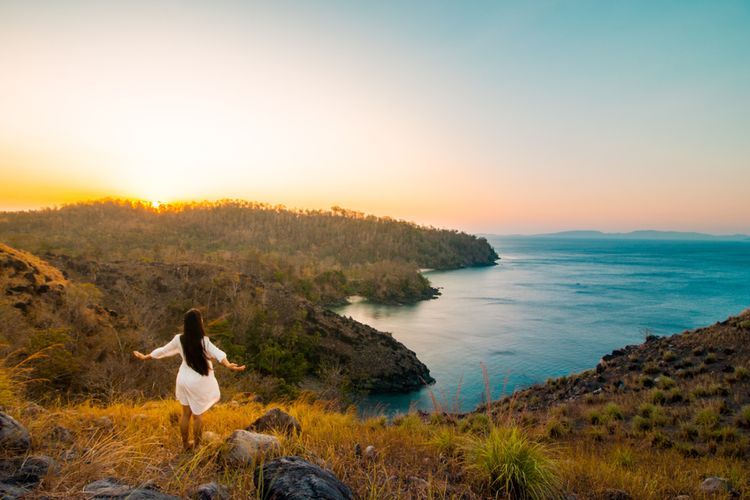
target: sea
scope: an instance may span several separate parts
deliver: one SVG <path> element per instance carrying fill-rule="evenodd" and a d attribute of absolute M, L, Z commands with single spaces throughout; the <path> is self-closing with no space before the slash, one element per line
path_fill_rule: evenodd
<path fill-rule="evenodd" d="M 668 335 L 715 323 L 750 307 L 750 242 L 709 240 L 703 241 L 562 238 L 556 237 L 486 237 L 501 257 L 496 266 L 423 273 L 441 292 L 439 298 L 410 305 L 390 306 L 359 302 L 339 308 L 335 311 L 387 332 L 410 349 L 428 366 L 437 383 L 418 391 L 402 394 L 369 394 L 358 401 L 361 414 L 399 414 L 413 409 L 458 412 L 472 411 L 488 397 L 495 399 L 548 378 L 571 374 L 595 367 L 602 355 L 625 345 L 641 343 L 647 335 Z"/>

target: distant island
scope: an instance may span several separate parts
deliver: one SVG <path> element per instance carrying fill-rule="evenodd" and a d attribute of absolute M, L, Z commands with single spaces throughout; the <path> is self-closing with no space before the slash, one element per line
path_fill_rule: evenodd
<path fill-rule="evenodd" d="M 717 235 L 695 232 L 666 231 L 650 230 L 640 230 L 629 232 L 605 232 L 594 230 L 571 230 L 559 232 L 528 235 L 513 234 L 511 235 L 493 235 L 495 236 L 512 237 L 555 238 L 582 239 L 618 239 L 641 240 L 663 240 L 686 241 L 702 241 L 706 240 L 715 241 L 735 241 L 750 242 L 750 236 L 742 234 L 722 235 Z"/>

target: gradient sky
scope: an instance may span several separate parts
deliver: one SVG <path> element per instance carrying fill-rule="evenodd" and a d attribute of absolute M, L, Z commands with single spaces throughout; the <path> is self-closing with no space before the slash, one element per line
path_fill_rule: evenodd
<path fill-rule="evenodd" d="M 586 228 L 616 231 L 648 228 L 750 234 L 750 2 L 730 1 L 401 2 L 397 1 L 349 2 L 139 1 L 0 1 L 0 209 L 26 209 L 82 199 L 117 196 L 166 201 L 198 199 L 243 198 L 303 208 L 327 208 L 334 205 L 436 225 L 485 232 L 534 232 Z"/>

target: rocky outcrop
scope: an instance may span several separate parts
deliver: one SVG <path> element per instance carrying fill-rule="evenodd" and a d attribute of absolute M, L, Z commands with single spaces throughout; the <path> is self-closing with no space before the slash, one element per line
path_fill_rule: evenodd
<path fill-rule="evenodd" d="M 228 465 L 237 466 L 245 466 L 254 465 L 258 459 L 280 450 L 281 446 L 279 440 L 274 436 L 256 433 L 245 430 L 235 430 L 228 438 L 226 444 L 226 448 L 224 452 L 224 460 Z"/>
<path fill-rule="evenodd" d="M 257 277 L 232 271 L 219 265 L 201 263 L 181 264 L 130 262 L 95 263 L 60 255 L 47 255 L 46 257 L 73 279 L 93 283 L 104 293 L 107 314 L 126 309 L 126 305 L 116 302 L 125 296 L 137 296 L 155 308 L 165 303 L 165 294 L 169 294 L 169 303 L 213 300 L 212 307 L 216 314 L 223 313 L 230 314 L 234 307 L 228 296 L 242 296 L 255 307 L 271 311 L 280 318 L 280 331 L 297 331 L 309 340 L 305 340 L 320 365 L 339 366 L 348 377 L 354 389 L 377 392 L 409 392 L 434 382 L 429 370 L 417 357 L 415 353 L 386 333 L 316 305 L 294 294 L 277 283 L 267 283 Z M 117 320 L 134 328 L 133 318 L 121 317 L 119 312 Z M 228 284 L 228 293 L 217 293 L 216 289 L 225 280 Z M 162 318 L 174 311 L 165 307 L 160 323 L 170 324 Z M 178 315 L 172 323 L 177 324 L 182 320 Z"/>
<path fill-rule="evenodd" d="M 29 433 L 26 428 L 9 415 L 0 412 L 0 449 L 6 451 L 18 453 L 24 453 L 30 449 L 31 441 Z"/>
<path fill-rule="evenodd" d="M 273 408 L 257 419 L 245 429 L 247 430 L 261 432 L 278 431 L 286 433 L 294 433 L 299 434 L 302 430 L 301 425 L 297 419 L 278 408 Z"/>
<path fill-rule="evenodd" d="M 543 410 L 555 405 L 594 396 L 601 398 L 609 396 L 642 391 L 658 385 L 663 376 L 679 380 L 687 380 L 713 373 L 723 379 L 726 374 L 732 374 L 736 366 L 745 366 L 750 354 L 750 329 L 742 325 L 750 324 L 750 309 L 738 315 L 704 328 L 699 328 L 664 337 L 648 336 L 642 344 L 630 345 L 616 349 L 603 356 L 595 368 L 584 372 L 549 380 L 544 384 L 538 384 L 517 392 L 512 397 L 515 409 Z M 496 410 L 500 411 L 510 403 L 510 397 L 493 404 Z"/>
<path fill-rule="evenodd" d="M 331 500 L 353 500 L 353 495 L 350 489 L 331 472 L 295 456 L 284 456 L 266 463 L 255 471 L 255 482 L 260 485 L 263 500 L 299 500 L 308 499 Z"/>
<path fill-rule="evenodd" d="M 29 489 L 37 486 L 48 473 L 55 473 L 59 471 L 59 466 L 55 460 L 47 456 L 39 455 L 41 456 L 31 456 L 24 459 L 6 460 L 0 461 L 0 478 L 0 482 L 6 484 Z"/>

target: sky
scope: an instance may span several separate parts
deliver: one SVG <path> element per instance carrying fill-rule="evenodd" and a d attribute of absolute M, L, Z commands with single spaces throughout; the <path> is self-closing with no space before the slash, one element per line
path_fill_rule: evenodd
<path fill-rule="evenodd" d="M 438 226 L 486 233 L 533 233 L 573 229 L 616 231 L 655 229 L 750 234 L 750 3 L 737 1 L 421 1 L 164 1 L 0 1 L 0 210 L 30 209 L 110 196 L 165 202 L 238 198 L 307 209 L 336 206 Z"/>

